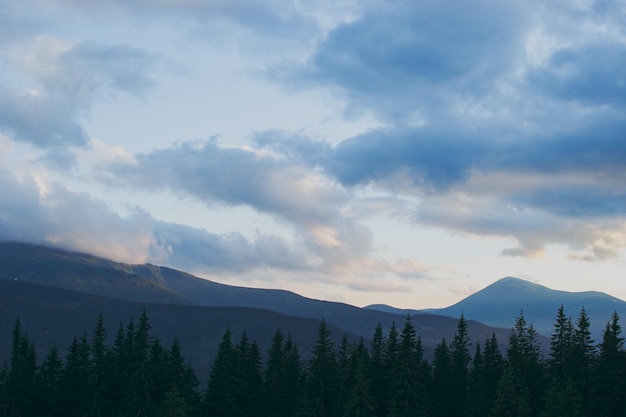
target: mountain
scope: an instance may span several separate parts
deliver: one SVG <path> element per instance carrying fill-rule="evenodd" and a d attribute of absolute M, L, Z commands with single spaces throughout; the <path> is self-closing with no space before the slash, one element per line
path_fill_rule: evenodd
<path fill-rule="evenodd" d="M 396 314 L 355 307 L 347 304 L 310 299 L 288 291 L 239 287 L 222 284 L 202 279 L 186 273 L 169 268 L 152 265 L 130 265 L 99 258 L 89 255 L 32 245 L 13 243 L 0 243 L 0 280 L 34 283 L 117 300 L 156 304 L 182 305 L 191 308 L 203 306 L 218 307 L 241 307 L 268 310 L 297 318 L 325 320 L 344 332 L 370 339 L 378 322 L 387 330 L 394 322 L 401 327 L 406 317 L 406 313 Z M 412 321 L 427 351 L 432 349 L 443 337 L 450 341 L 457 328 L 457 319 L 434 314 L 422 313 L 412 315 Z M 493 332 L 505 344 L 510 330 L 494 328 L 477 322 L 469 321 L 468 326 L 472 341 L 487 339 Z"/>
<path fill-rule="evenodd" d="M 527 322 L 532 324 L 539 333 L 548 336 L 552 333 L 554 322 L 558 308 L 563 304 L 565 313 L 575 321 L 584 306 L 591 321 L 593 336 L 597 342 L 601 340 L 601 336 L 607 322 L 615 310 L 622 317 L 626 318 L 626 302 L 604 293 L 591 291 L 583 292 L 570 292 L 554 290 L 544 286 L 513 277 L 507 277 L 501 279 L 480 291 L 451 306 L 440 309 L 420 310 L 433 314 L 439 314 L 458 318 L 462 313 L 466 319 L 475 320 L 491 326 L 508 328 L 512 327 L 522 311 Z M 376 305 L 366 307 L 399 314 L 407 312 L 387 306 Z"/>
<path fill-rule="evenodd" d="M 267 310 L 236 307 L 210 307 L 179 304 L 145 303 L 122 300 L 92 295 L 69 290 L 20 281 L 0 280 L 0 365 L 9 358 L 11 347 L 11 332 L 17 318 L 37 349 L 37 357 L 42 360 L 54 344 L 64 355 L 74 336 L 80 336 L 85 332 L 91 337 L 98 315 L 103 314 L 111 344 L 120 325 L 125 325 L 132 319 L 137 320 L 144 308 L 149 318 L 152 334 L 158 337 L 168 347 L 175 336 L 180 340 L 184 355 L 203 378 L 207 377 L 221 338 L 227 328 L 231 329 L 235 343 L 244 331 L 251 340 L 256 340 L 263 354 L 269 348 L 272 336 L 278 328 L 285 334 L 290 334 L 297 343 L 301 355 L 304 360 L 309 359 L 317 334 L 318 320 L 293 317 Z M 359 337 L 329 323 L 332 340 L 338 345 L 344 333 L 350 342 L 358 342 Z"/>
<path fill-rule="evenodd" d="M 132 301 L 159 303 L 170 303 L 189 304 L 192 303 L 162 283 L 156 272 L 149 276 L 136 274 L 132 265 L 114 262 L 86 254 L 65 251 L 36 245 L 17 243 L 0 243 L 0 279 L 16 280 L 35 283 L 97 295 L 114 297 Z M 144 271 L 149 271 L 151 266 L 143 266 L 137 270 Z"/>

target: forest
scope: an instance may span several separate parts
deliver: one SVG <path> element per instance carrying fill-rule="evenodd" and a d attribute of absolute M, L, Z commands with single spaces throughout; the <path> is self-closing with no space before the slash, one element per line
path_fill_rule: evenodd
<path fill-rule="evenodd" d="M 176 338 L 168 347 L 151 334 L 149 318 L 145 310 L 139 318 L 119 327 L 110 340 L 103 316 L 98 317 L 93 333 L 75 336 L 64 355 L 53 346 L 44 358 L 37 358 L 35 347 L 17 319 L 12 334 L 12 349 L 0 372 L 0 416 L 21 417 L 184 417 L 309 417 L 488 417 L 544 417 L 615 417 L 624 415 L 623 395 L 626 391 L 626 352 L 617 313 L 613 314 L 598 344 L 591 338 L 589 318 L 583 308 L 575 321 L 565 315 L 562 305 L 557 311 L 548 353 L 544 358 L 532 325 L 520 314 L 508 340 L 501 346 L 495 335 L 482 343 L 469 340 L 466 321 L 462 315 L 452 340 L 440 340 L 431 362 L 425 359 L 421 343 L 409 315 L 401 326 L 392 325 L 385 333 L 378 324 L 371 340 L 349 343 L 346 337 L 336 346 L 324 321 L 320 322 L 310 360 L 301 360 L 297 345 L 290 337 L 277 330 L 265 355 L 244 333 L 235 341 L 229 329 L 223 335 L 207 381 L 201 384 L 191 364 L 184 358 L 183 348 Z"/>

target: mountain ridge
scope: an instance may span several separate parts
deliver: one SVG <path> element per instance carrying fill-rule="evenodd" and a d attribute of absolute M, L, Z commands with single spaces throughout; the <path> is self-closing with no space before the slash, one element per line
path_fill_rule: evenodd
<path fill-rule="evenodd" d="M 412 310 L 395 309 L 394 307 L 383 305 L 372 305 L 364 308 L 379 309 L 397 314 L 409 312 L 413 314 L 427 313 L 444 315 L 456 318 L 463 314 L 466 319 L 472 319 L 491 326 L 511 328 L 516 318 L 523 314 L 527 322 L 532 323 L 537 331 L 545 336 L 549 336 L 553 329 L 554 320 L 558 307 L 563 304 L 565 314 L 572 317 L 575 322 L 583 306 L 591 321 L 592 336 L 597 340 L 600 338 L 605 325 L 610 318 L 613 311 L 617 311 L 620 316 L 626 317 L 626 302 L 618 298 L 602 292 L 594 291 L 570 292 L 554 289 L 515 277 L 505 277 L 472 294 L 449 307 L 432 309 Z"/>
<path fill-rule="evenodd" d="M 348 333 L 370 339 L 378 322 L 386 332 L 393 324 L 401 325 L 406 318 L 406 314 L 393 314 L 364 309 L 347 304 L 307 298 L 285 290 L 273 290 L 231 286 L 203 279 L 175 269 L 153 265 L 135 265 L 121 264 L 88 255 L 30 245 L 11 243 L 0 243 L 0 279 L 12 280 L 19 276 L 18 280 L 94 295 L 114 298 L 119 300 L 157 304 L 176 304 L 203 307 L 247 307 L 271 311 L 292 317 L 318 320 L 322 319 Z M 431 349 L 445 337 L 449 341 L 456 330 L 458 319 L 425 313 L 412 316 L 412 321 L 425 347 Z M 472 340 L 485 340 L 495 332 L 501 340 L 507 340 L 509 330 L 496 328 L 474 321 L 467 321 Z M 106 269 L 104 278 L 97 275 Z M 123 280 L 129 280 L 134 284 L 130 286 Z"/>

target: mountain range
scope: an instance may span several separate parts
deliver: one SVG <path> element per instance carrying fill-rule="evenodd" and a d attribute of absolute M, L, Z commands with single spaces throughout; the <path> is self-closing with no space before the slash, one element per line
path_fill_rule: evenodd
<path fill-rule="evenodd" d="M 420 310 L 404 310 L 382 305 L 373 305 L 366 308 L 397 314 L 414 314 L 425 313 L 443 315 L 458 318 L 463 314 L 466 319 L 475 320 L 490 326 L 510 328 L 514 325 L 516 318 L 522 314 L 527 322 L 532 324 L 538 333 L 549 336 L 552 332 L 557 309 L 563 304 L 565 314 L 575 322 L 583 307 L 591 322 L 592 336 L 599 342 L 603 331 L 613 312 L 617 312 L 620 317 L 626 317 L 626 302 L 617 298 L 604 293 L 594 291 L 578 292 L 569 292 L 551 289 L 547 287 L 517 278 L 511 277 L 505 277 L 453 305 L 445 308 Z"/>
<path fill-rule="evenodd" d="M 599 322 L 606 322 L 614 310 L 626 314 L 626 303 L 602 293 L 572 293 L 557 291 L 515 278 L 505 278 L 452 306 L 442 309 L 408 311 L 380 305 L 361 308 L 342 303 L 310 299 L 288 291 L 230 286 L 199 278 L 178 270 L 149 264 L 135 265 L 120 263 L 85 254 L 27 244 L 0 242 L 0 362 L 6 358 L 10 348 L 8 334 L 18 316 L 38 348 L 46 350 L 55 343 L 61 349 L 75 335 L 91 331 L 98 314 L 102 313 L 109 326 L 110 337 L 120 324 L 137 317 L 146 309 L 155 332 L 166 344 L 176 335 L 180 340 L 189 359 L 201 370 L 207 371 L 222 334 L 229 327 L 236 338 L 245 331 L 250 338 L 257 341 L 263 352 L 269 345 L 270 338 L 277 329 L 290 334 L 297 342 L 304 360 L 310 353 L 319 320 L 324 319 L 329 325 L 333 339 L 337 344 L 345 334 L 348 340 L 370 339 L 377 324 L 388 330 L 394 323 L 401 327 L 408 313 L 423 343 L 427 357 L 431 356 L 435 346 L 443 337 L 450 341 L 456 330 L 459 316 L 463 313 L 467 321 L 472 342 L 485 340 L 494 333 L 502 344 L 506 344 L 513 323 L 522 309 L 527 320 L 545 335 L 549 335 L 557 309 L 562 303 L 569 314 L 576 315 L 583 304 L 592 318 L 596 335 Z M 548 338 L 540 338 L 545 350 L 549 343 Z"/>

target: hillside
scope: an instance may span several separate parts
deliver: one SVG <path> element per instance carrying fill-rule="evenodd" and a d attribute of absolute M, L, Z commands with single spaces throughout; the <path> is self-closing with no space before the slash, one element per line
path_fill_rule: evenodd
<path fill-rule="evenodd" d="M 297 343 L 303 359 L 308 359 L 316 336 L 319 320 L 292 317 L 266 310 L 235 307 L 210 307 L 175 304 L 155 304 L 126 301 L 80 293 L 73 291 L 18 281 L 0 280 L 0 365 L 7 359 L 10 352 L 11 331 L 18 316 L 24 329 L 39 350 L 38 357 L 42 359 L 52 345 L 56 344 L 61 352 L 65 352 L 73 337 L 82 335 L 85 331 L 90 336 L 99 314 L 103 314 L 111 341 L 121 323 L 127 324 L 131 318 L 138 319 L 144 307 L 150 319 L 153 335 L 158 336 L 165 345 L 169 345 L 175 336 L 179 338 L 183 347 L 185 357 L 189 359 L 202 376 L 206 377 L 220 340 L 227 328 L 231 329 L 234 338 L 238 339 L 244 330 L 251 340 L 256 340 L 264 354 L 270 344 L 270 340 L 277 329 L 292 336 Z M 331 338 L 338 343 L 346 331 L 330 324 Z M 348 340 L 356 342 L 360 337 L 347 333 Z"/>
<path fill-rule="evenodd" d="M 3 242 L 0 246 L 0 279 L 41 284 L 119 300 L 144 302 L 154 304 L 174 304 L 219 307 L 242 307 L 269 310 L 288 316 L 318 320 L 323 319 L 345 332 L 370 339 L 378 322 L 387 330 L 394 322 L 400 326 L 405 321 L 406 313 L 395 314 L 360 308 L 346 304 L 306 298 L 288 291 L 239 287 L 226 285 L 202 279 L 174 269 L 150 265 L 131 265 L 119 263 L 83 254 L 67 252 L 38 246 Z M 450 340 L 457 327 L 457 319 L 433 314 L 415 314 L 412 320 L 426 348 L 430 350 L 443 338 Z M 484 340 L 494 332 L 502 342 L 508 339 L 508 330 L 489 327 L 477 322 L 469 322 L 471 340 Z"/>

